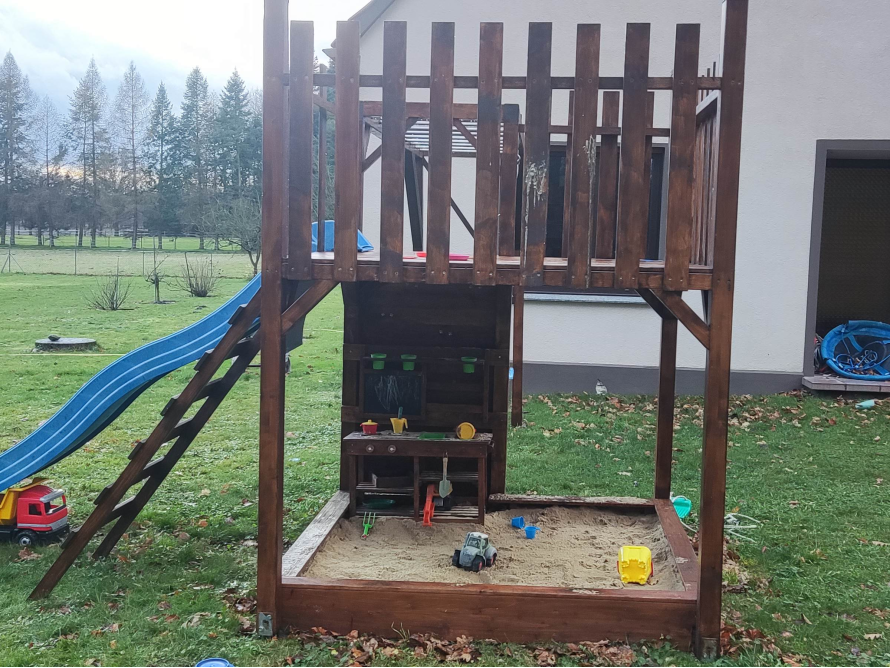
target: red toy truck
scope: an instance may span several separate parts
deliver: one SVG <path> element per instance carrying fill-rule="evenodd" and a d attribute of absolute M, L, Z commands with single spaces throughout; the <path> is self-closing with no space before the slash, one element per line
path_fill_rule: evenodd
<path fill-rule="evenodd" d="M 45 484 L 46 479 L 35 478 L 32 482 L 10 488 L 4 493 L 0 494 L 0 536 L 16 541 L 20 546 L 31 546 L 39 540 L 47 540 L 67 534 L 69 530 L 66 500 L 63 490 L 55 490 Z"/>

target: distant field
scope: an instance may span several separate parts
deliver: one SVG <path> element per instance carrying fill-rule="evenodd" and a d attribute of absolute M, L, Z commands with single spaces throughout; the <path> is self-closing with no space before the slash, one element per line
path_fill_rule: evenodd
<path fill-rule="evenodd" d="M 74 245 L 58 245 L 54 248 L 37 246 L 33 237 L 18 237 L 15 247 L 0 247 L 0 267 L 4 273 L 90 275 L 111 275 L 119 268 L 121 274 L 131 276 L 143 276 L 151 271 L 154 262 L 150 242 L 145 250 L 129 249 L 129 240 L 117 238 L 108 239 L 115 245 L 103 246 L 101 242 L 96 249 L 82 248 L 75 249 Z M 228 278 L 246 278 L 252 276 L 252 267 L 245 253 L 228 249 L 197 251 L 197 239 L 182 238 L 177 240 L 177 249 L 173 251 L 173 240 L 164 243 L 164 251 L 157 252 L 161 273 L 171 277 L 182 275 L 186 254 L 190 261 L 212 261 L 214 269 L 220 276 Z M 65 242 L 70 242 L 73 238 L 64 237 Z M 19 242 L 29 240 L 28 244 Z"/>
<path fill-rule="evenodd" d="M 162 244 L 165 250 L 190 251 L 199 251 L 200 240 L 196 237 L 190 236 L 168 237 L 164 235 Z M 131 238 L 128 236 L 98 236 L 96 249 L 131 249 Z M 37 236 L 29 233 L 23 235 L 19 230 L 16 235 L 14 248 L 39 248 Z M 72 248 L 76 246 L 77 237 L 73 234 L 66 234 L 55 238 L 55 247 Z M 147 250 L 152 249 L 153 237 L 144 236 L 139 238 L 137 248 Z M 213 238 L 205 238 L 205 250 L 216 250 Z M 234 248 L 220 240 L 220 250 L 234 250 Z M 88 233 L 84 238 L 83 248 L 88 249 L 90 241 Z M 49 247 L 48 239 L 44 238 L 44 247 Z M 0 248 L 6 248 L 9 240 L 7 235 L 7 243 L 0 245 Z"/>

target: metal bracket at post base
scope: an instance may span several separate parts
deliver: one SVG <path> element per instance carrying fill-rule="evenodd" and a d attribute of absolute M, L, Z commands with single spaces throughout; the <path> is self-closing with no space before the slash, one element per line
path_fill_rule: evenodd
<path fill-rule="evenodd" d="M 262 637 L 271 637 L 274 635 L 272 623 L 272 615 L 269 613 L 259 612 L 257 620 L 257 634 Z"/>
<path fill-rule="evenodd" d="M 696 633 L 694 639 L 694 652 L 697 658 L 704 660 L 712 660 L 718 658 L 720 655 L 719 639 L 702 637 Z"/>

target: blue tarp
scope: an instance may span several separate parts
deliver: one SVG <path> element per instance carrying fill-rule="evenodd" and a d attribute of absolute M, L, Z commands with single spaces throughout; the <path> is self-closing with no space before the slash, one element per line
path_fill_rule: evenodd
<path fill-rule="evenodd" d="M 331 252 L 334 250 L 334 220 L 325 220 L 325 246 L 324 251 Z M 358 252 L 367 252 L 373 250 L 373 245 L 364 236 L 361 231 L 357 231 L 357 246 Z M 312 222 L 312 251 L 317 252 L 317 222 Z"/>

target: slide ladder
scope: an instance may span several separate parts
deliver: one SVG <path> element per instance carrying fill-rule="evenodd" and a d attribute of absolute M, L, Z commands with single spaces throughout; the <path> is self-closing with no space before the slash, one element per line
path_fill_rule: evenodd
<path fill-rule="evenodd" d="M 260 310 L 260 289 L 247 304 L 239 307 L 230 319 L 230 327 L 215 348 L 204 353 L 195 366 L 195 374 L 181 393 L 171 398 L 161 413 L 162 417 L 148 438 L 137 442 L 129 455 L 130 461 L 116 481 L 102 490 L 94 502 L 96 507 L 81 527 L 72 531 L 63 542 L 61 553 L 32 592 L 29 598 L 38 599 L 49 594 L 97 532 L 110 523 L 114 524 L 93 554 L 93 559 L 108 555 L 193 441 L 260 350 L 262 324 L 259 330 L 253 329 Z M 282 318 L 287 329 L 301 319 L 331 291 L 337 283 L 330 281 L 320 281 L 311 286 L 285 312 Z M 189 408 L 203 399 L 203 403 L 192 418 L 183 419 Z M 228 359 L 234 359 L 228 370 L 218 378 L 213 377 Z M 125 494 L 141 481 L 142 486 L 137 493 L 122 502 Z M 165 443 L 173 443 L 161 457 L 154 457 Z"/>

